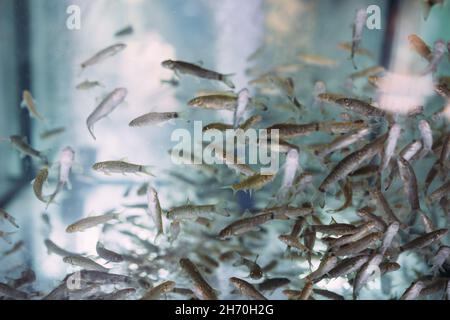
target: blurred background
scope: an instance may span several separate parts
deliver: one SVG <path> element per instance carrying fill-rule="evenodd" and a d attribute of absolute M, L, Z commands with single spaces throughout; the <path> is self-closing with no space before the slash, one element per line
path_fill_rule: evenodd
<path fill-rule="evenodd" d="M 233 73 L 237 91 L 249 85 L 249 81 L 280 66 L 277 72 L 294 79 L 296 95 L 303 104 L 314 104 L 314 83 L 324 81 L 330 92 L 348 92 L 365 98 L 374 96 L 365 81 L 348 82 L 348 75 L 354 72 L 348 52 L 339 48 L 337 44 L 351 41 L 353 20 L 357 9 L 375 4 L 381 9 L 381 29 L 365 30 L 362 45 L 371 53 L 371 57 L 357 56 L 359 70 L 378 65 L 390 70 L 401 70 L 417 64 L 416 56 L 409 48 L 407 37 L 414 32 L 430 45 L 439 38 L 450 39 L 450 6 L 448 2 L 433 8 L 425 21 L 422 1 L 298 0 L 199 0 L 195 1 L 95 0 L 0 0 L 0 137 L 23 135 L 34 149 L 45 152 L 52 163 L 57 161 L 63 148 L 70 146 L 75 152 L 75 165 L 70 177 L 72 189 L 63 191 L 49 208 L 35 197 L 31 184 L 41 166 L 39 162 L 20 155 L 5 138 L 0 144 L 0 207 L 16 218 L 20 228 L 10 237 L 12 244 L 0 241 L 0 256 L 19 242 L 23 243 L 16 252 L 0 257 L 0 282 L 19 277 L 21 271 L 32 268 L 38 280 L 28 289 L 34 292 L 46 292 L 55 287 L 66 274 L 75 270 L 63 263 L 60 256 L 48 254 L 43 240 L 50 239 L 64 249 L 95 257 L 95 244 L 99 238 L 110 248 L 123 253 L 145 256 L 150 250 L 122 233 L 128 230 L 150 245 L 156 233 L 150 220 L 147 228 L 120 226 L 114 228 L 100 227 L 76 234 L 67 234 L 64 229 L 71 223 L 84 217 L 102 214 L 110 210 L 123 211 L 125 216 L 145 214 L 146 197 L 137 191 L 150 182 L 158 191 L 162 207 L 166 209 L 189 201 L 200 204 L 225 202 L 237 215 L 263 207 L 273 190 L 251 195 L 239 192 L 235 195 L 220 188 L 224 181 L 235 182 L 226 166 L 216 175 L 174 166 L 167 151 L 175 145 L 169 138 L 175 128 L 193 129 L 191 120 L 201 120 L 205 123 L 232 121 L 231 113 L 188 109 L 187 102 L 202 90 L 224 90 L 224 85 L 184 76 L 173 84 L 161 82 L 173 79 L 173 72 L 160 66 L 163 60 L 175 59 L 197 63 L 226 74 Z M 185 228 L 174 243 L 163 240 L 162 248 L 178 258 L 157 264 L 153 274 L 139 273 L 157 283 L 178 267 L 178 259 L 187 252 L 209 248 L 208 231 Z M 128 88 L 127 100 L 109 116 L 96 125 L 97 141 L 92 139 L 86 127 L 86 119 L 106 94 L 118 87 Z M 121 159 L 154 167 L 155 177 L 127 175 L 106 176 L 91 170 L 95 162 Z M 176 123 L 135 129 L 128 126 L 129 121 L 150 111 L 179 111 L 185 113 Z M 264 102 L 271 107 L 263 115 L 262 127 L 292 119 L 292 113 L 270 106 L 287 104 L 281 97 L 271 96 Z M 80 64 L 97 52 L 115 43 L 126 43 L 127 49 L 97 65 L 81 70 Z M 404 291 L 411 281 L 411 275 L 403 272 L 392 275 L 396 284 L 391 290 L 367 292 L 367 298 L 388 298 Z M 286 247 L 267 241 L 264 245 L 247 245 L 263 266 Z M 31 118 L 28 110 L 20 107 L 23 90 L 29 90 L 35 100 L 37 109 L 46 121 Z M 299 54 L 321 55 L 337 63 L 332 67 L 312 65 L 301 61 Z M 80 30 L 70 30 L 66 24 L 69 14 L 66 9 L 72 5 L 80 7 L 81 25 Z M 211 275 L 210 281 L 222 292 L 224 298 L 234 298 L 226 281 Z M 53 168 L 43 191 L 48 195 L 55 187 L 58 173 Z M 287 264 L 279 269 L 279 275 L 299 275 L 300 261 L 295 268 Z M 296 118 L 302 122 L 322 120 L 323 114 L 308 112 Z M 76 86 L 86 80 L 97 81 L 102 84 L 88 90 L 78 90 Z M 267 237 L 276 237 L 283 226 L 266 229 Z M 314 167 L 308 155 L 301 154 L 303 168 Z M 348 284 L 339 282 L 330 286 L 340 292 L 348 290 Z M 221 265 L 222 276 L 233 275 L 232 268 Z M 45 137 L 46 131 L 61 128 L 61 133 Z M 118 37 L 117 32 L 131 26 L 133 31 Z M 320 143 L 320 137 L 306 139 L 301 143 Z M 114 266 L 119 274 L 134 266 Z M 227 224 L 225 220 L 213 227 L 212 234 Z M 252 95 L 265 95 L 263 91 L 252 87 Z M 271 298 L 285 298 L 279 291 L 274 291 Z M 254 59 L 247 59 L 258 50 L 263 52 Z M 430 104 L 438 105 L 442 102 L 434 97 Z M 12 231 L 4 222 L 0 230 Z M 423 176 L 425 171 L 418 167 L 418 175 Z M 448 71 L 448 62 L 441 73 Z"/>

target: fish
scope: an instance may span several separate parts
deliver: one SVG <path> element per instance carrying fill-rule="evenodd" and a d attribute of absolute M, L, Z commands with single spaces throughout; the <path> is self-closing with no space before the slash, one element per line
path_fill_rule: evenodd
<path fill-rule="evenodd" d="M 126 49 L 127 45 L 122 43 L 118 43 L 113 45 L 112 45 L 100 51 L 82 63 L 81 64 L 81 68 L 84 69 L 90 66 L 101 63 L 102 62 L 108 58 L 113 56 Z"/>
<path fill-rule="evenodd" d="M 169 122 L 179 118 L 180 114 L 177 112 L 152 112 L 141 116 L 131 121 L 129 124 L 130 127 L 140 127 L 158 124 L 161 124 L 165 122 L 170 121 Z"/>
<path fill-rule="evenodd" d="M 134 30 L 133 26 L 131 25 L 129 25 L 121 29 L 114 34 L 114 37 L 122 37 L 127 36 L 133 34 Z"/>
<path fill-rule="evenodd" d="M 231 111 L 235 112 L 237 108 L 238 104 L 238 98 L 234 96 L 226 95 L 208 95 L 204 96 L 199 96 L 192 99 L 188 102 L 188 106 L 196 108 L 204 109 L 217 110 L 224 110 Z"/>
<path fill-rule="evenodd" d="M 179 85 L 179 81 L 176 78 L 172 77 L 171 79 L 167 80 L 161 80 L 160 82 L 163 84 L 168 84 L 172 86 L 173 87 L 177 87 Z"/>
<path fill-rule="evenodd" d="M 300 109 L 304 109 L 304 107 L 298 100 L 295 95 L 295 88 L 293 79 L 289 77 L 287 78 L 283 78 L 276 76 L 269 76 L 269 81 L 277 88 L 286 95 L 289 100 L 290 101 L 294 104 L 296 108 Z"/>
<path fill-rule="evenodd" d="M 245 88 L 240 91 L 239 91 L 237 99 L 237 105 L 235 109 L 234 120 L 234 128 L 237 128 L 239 125 L 246 110 L 250 100 L 250 94 L 248 89 L 246 88 Z"/>
<path fill-rule="evenodd" d="M 420 205 L 418 191 L 418 186 L 416 176 L 412 167 L 410 163 L 402 157 L 398 157 L 397 163 L 399 170 L 400 176 L 403 182 L 403 190 L 408 199 L 413 215 L 420 209 Z"/>
<path fill-rule="evenodd" d="M 216 205 L 194 205 L 188 202 L 188 204 L 172 208 L 168 210 L 166 215 L 168 219 L 173 220 L 195 219 L 199 217 L 210 217 L 211 215 L 215 215 L 230 216 L 229 212 L 222 206 L 224 206 L 223 202 Z"/>
<path fill-rule="evenodd" d="M 99 256 L 100 257 L 108 261 L 109 262 L 119 263 L 124 261 L 122 255 L 112 251 L 105 248 L 103 244 L 98 241 L 96 245 L 96 251 Z"/>
<path fill-rule="evenodd" d="M 326 275 L 330 271 L 334 268 L 335 268 L 338 262 L 338 258 L 330 253 L 326 253 L 322 258 L 320 263 L 317 269 L 309 274 L 306 278 L 307 279 L 314 282 Z"/>
<path fill-rule="evenodd" d="M 386 134 L 379 137 L 362 148 L 352 153 L 347 156 L 336 165 L 329 174 L 322 182 L 318 188 L 320 192 L 324 193 L 329 186 L 336 182 L 345 178 L 350 173 L 360 166 L 367 159 L 371 158 L 379 152 L 383 145 L 387 137 Z"/>
<path fill-rule="evenodd" d="M 352 42 L 350 60 L 351 58 L 354 69 L 357 69 L 357 67 L 354 60 L 355 55 L 359 47 L 363 37 L 363 33 L 367 18 L 367 12 L 366 8 L 357 9 L 352 28 Z"/>
<path fill-rule="evenodd" d="M 173 290 L 176 284 L 174 281 L 166 281 L 150 289 L 144 294 L 140 300 L 157 300 L 161 295 L 165 295 Z"/>
<path fill-rule="evenodd" d="M 237 236 L 250 231 L 269 221 L 277 219 L 286 220 L 286 216 L 283 214 L 276 214 L 273 212 L 268 212 L 259 214 L 246 218 L 240 219 L 230 224 L 220 231 L 218 235 L 220 239 L 225 239 L 233 236 Z"/>
<path fill-rule="evenodd" d="M 155 238 L 156 241 L 156 239 L 164 234 L 163 224 L 162 217 L 162 212 L 157 191 L 152 187 L 148 187 L 147 192 L 147 198 L 148 204 L 147 213 L 152 219 L 157 229 L 157 234 Z"/>
<path fill-rule="evenodd" d="M 23 271 L 22 270 L 20 277 L 16 279 L 12 279 L 8 284 L 9 285 L 14 289 L 18 289 L 28 284 L 32 283 L 36 281 L 36 276 L 35 272 L 31 269 L 27 269 Z"/>
<path fill-rule="evenodd" d="M 450 247 L 448 246 L 440 246 L 438 250 L 434 256 L 430 259 L 431 265 L 431 272 L 435 275 L 437 275 L 440 271 L 444 271 L 443 265 L 444 265 L 450 256 Z"/>
<path fill-rule="evenodd" d="M 417 35 L 416 34 L 412 34 L 408 36 L 408 40 L 411 48 L 412 49 L 423 58 L 430 62 L 432 59 L 432 54 L 431 50 L 427 44 Z"/>
<path fill-rule="evenodd" d="M 120 161 L 106 161 L 97 163 L 92 166 L 93 170 L 104 173 L 104 174 L 109 175 L 112 173 L 119 173 L 124 174 L 129 173 L 136 174 L 141 173 L 152 176 L 154 175 L 150 172 L 153 168 L 152 166 L 142 165 L 130 163 L 124 161 L 118 160 Z"/>
<path fill-rule="evenodd" d="M 401 133 L 401 128 L 399 124 L 395 123 L 396 124 L 393 124 L 389 130 L 388 136 L 385 147 L 383 151 L 381 163 L 380 168 L 380 173 L 384 171 L 388 166 L 393 155 L 395 151 L 396 146 Z"/>
<path fill-rule="evenodd" d="M 20 240 L 14 244 L 12 248 L 4 252 L 1 259 L 13 254 L 14 253 L 18 251 L 24 247 L 24 241 Z"/>
<path fill-rule="evenodd" d="M 291 281 L 287 278 L 284 278 L 280 277 L 278 278 L 273 278 L 265 279 L 263 282 L 259 283 L 257 287 L 259 291 L 272 291 L 284 286 L 288 285 Z"/>
<path fill-rule="evenodd" d="M 239 182 L 232 185 L 231 186 L 234 192 L 235 192 L 239 190 L 258 190 L 262 188 L 269 183 L 272 182 L 275 177 L 275 175 L 267 175 L 255 174 Z"/>
<path fill-rule="evenodd" d="M 29 145 L 27 141 L 27 138 L 22 136 L 17 135 L 13 135 L 6 139 L 3 138 L 2 140 L 9 140 L 13 147 L 18 150 L 21 154 L 25 156 L 29 156 L 34 159 L 39 160 L 45 165 L 48 165 L 49 163 L 47 156 L 42 152 L 36 150 Z"/>
<path fill-rule="evenodd" d="M 10 236 L 16 233 L 17 232 L 5 232 L 1 230 L 0 231 L 0 238 L 6 242 L 6 243 L 11 244 L 13 243 L 8 239 L 9 237 Z"/>
<path fill-rule="evenodd" d="M 368 221 L 368 222 L 361 225 L 357 227 L 353 233 L 346 235 L 343 236 L 337 239 L 330 242 L 330 245 L 335 249 L 337 249 L 343 246 L 359 240 L 363 237 L 365 236 L 376 227 L 376 223 L 373 221 Z"/>
<path fill-rule="evenodd" d="M 384 235 L 381 247 L 380 246 L 379 252 L 384 256 L 386 252 L 390 247 L 392 243 L 394 238 L 397 234 L 399 230 L 400 226 L 400 222 L 394 221 L 388 227 Z"/>
<path fill-rule="evenodd" d="M 78 90 L 88 90 L 92 89 L 96 87 L 105 87 L 98 81 L 94 81 L 86 80 L 76 85 L 75 89 L 76 88 Z"/>
<path fill-rule="evenodd" d="M 357 228 L 352 224 L 347 224 L 333 223 L 335 224 L 325 225 L 312 225 L 312 229 L 313 228 L 315 232 L 317 232 L 329 235 L 335 235 L 339 236 L 353 234 Z"/>
<path fill-rule="evenodd" d="M 222 82 L 230 88 L 234 90 L 235 86 L 230 78 L 234 75 L 232 74 L 222 74 L 211 70 L 205 69 L 197 65 L 190 63 L 182 61 L 166 60 L 161 63 L 162 67 L 169 69 L 174 71 L 177 76 L 180 74 L 186 74 L 197 77 L 205 79 L 218 81 Z"/>
<path fill-rule="evenodd" d="M 399 247 L 401 253 L 402 252 L 403 252 L 411 250 L 420 249 L 429 246 L 434 243 L 438 241 L 444 236 L 448 233 L 448 229 L 439 229 L 425 234 L 416 238 L 405 244 Z"/>
<path fill-rule="evenodd" d="M 62 248 L 49 239 L 45 239 L 44 243 L 47 249 L 48 254 L 52 253 L 58 255 L 62 257 L 70 256 L 74 256 L 78 254 L 66 250 Z"/>
<path fill-rule="evenodd" d="M 432 56 L 431 60 L 428 65 L 421 74 L 423 76 L 432 73 L 436 72 L 438 66 L 442 60 L 444 56 L 446 48 L 446 46 L 445 42 L 441 39 L 438 40 L 434 42 Z"/>
<path fill-rule="evenodd" d="M 200 273 L 196 265 L 190 260 L 186 258 L 182 258 L 179 262 L 180 265 L 183 270 L 189 277 L 192 281 L 194 285 L 194 292 L 200 299 L 205 300 L 217 300 L 217 295 L 215 291 L 207 282 Z"/>
<path fill-rule="evenodd" d="M 326 57 L 318 55 L 312 54 L 299 54 L 298 57 L 302 62 L 308 65 L 314 66 L 333 67 L 337 66 L 338 62 L 336 60 Z"/>
<path fill-rule="evenodd" d="M 59 170 L 58 183 L 55 190 L 47 202 L 47 206 L 52 202 L 59 193 L 63 190 L 66 185 L 69 190 L 72 188 L 70 181 L 70 175 L 75 159 L 75 151 L 71 147 L 67 147 L 62 150 L 58 164 Z"/>
<path fill-rule="evenodd" d="M 378 253 L 370 257 L 368 261 L 359 269 L 354 280 L 353 295 L 355 301 L 358 295 L 360 291 L 374 273 L 379 270 L 379 266 L 383 259 L 385 255 Z"/>
<path fill-rule="evenodd" d="M 49 172 L 47 167 L 42 167 L 44 168 L 40 169 L 35 179 L 32 181 L 34 194 L 35 194 L 36 198 L 42 202 L 46 203 L 50 200 L 50 196 L 45 196 L 43 193 L 43 188 L 44 184 L 47 180 Z"/>
<path fill-rule="evenodd" d="M 30 296 L 26 293 L 13 288 L 10 286 L 4 283 L 0 283 L 0 295 L 5 296 L 11 298 L 15 300 L 27 300 L 29 297 Z"/>
<path fill-rule="evenodd" d="M 400 298 L 400 300 L 412 300 L 416 299 L 419 295 L 421 290 L 425 287 L 424 283 L 421 281 L 416 281 L 411 284 L 402 295 Z"/>
<path fill-rule="evenodd" d="M 258 257 L 254 261 L 244 258 L 246 257 L 239 256 L 238 260 L 233 264 L 234 267 L 241 266 L 246 266 L 249 270 L 249 274 L 250 278 L 254 280 L 258 280 L 262 278 L 263 274 L 262 268 L 256 263 L 256 261 Z"/>
<path fill-rule="evenodd" d="M 286 244 L 288 247 L 292 247 L 299 250 L 303 252 L 308 252 L 310 251 L 306 246 L 301 243 L 300 242 L 298 238 L 290 236 L 291 235 L 281 235 L 277 238 L 279 238 L 279 240 Z"/>
<path fill-rule="evenodd" d="M 361 256 L 357 256 L 344 259 L 337 264 L 334 268 L 329 271 L 326 275 L 327 278 L 337 278 L 354 272 L 360 269 L 362 265 L 364 265 L 369 259 L 369 257 L 365 255 L 359 255 Z"/>
<path fill-rule="evenodd" d="M 78 266 L 84 269 L 89 270 L 106 272 L 110 269 L 104 267 L 101 265 L 97 263 L 92 260 L 79 255 L 75 255 L 77 256 L 68 256 L 63 258 L 63 262 L 70 264 L 74 266 Z"/>
<path fill-rule="evenodd" d="M 2 219 L 7 221 L 13 226 L 16 228 L 19 228 L 19 226 L 16 222 L 16 219 L 3 209 L 0 208 L 0 219 Z"/>
<path fill-rule="evenodd" d="M 373 54 L 367 49 L 360 47 L 359 47 L 355 49 L 354 54 L 354 55 L 358 55 L 365 56 L 370 58 L 374 58 Z M 348 52 L 351 53 L 352 49 L 352 43 L 350 42 L 340 42 L 337 47 L 340 49 Z"/>
<path fill-rule="evenodd" d="M 333 254 L 337 256 L 341 256 L 354 255 L 364 250 L 368 247 L 373 244 L 377 241 L 380 240 L 384 233 L 380 232 L 373 232 L 362 238 L 354 242 L 345 245 L 333 250 Z"/>
<path fill-rule="evenodd" d="M 418 157 L 420 158 L 424 157 L 427 153 L 432 151 L 433 139 L 432 132 L 431 128 L 429 124 L 426 120 L 420 120 L 418 125 L 420 133 L 422 138 L 423 148 L 420 156 Z"/>
<path fill-rule="evenodd" d="M 298 295 L 298 300 L 309 300 L 313 291 L 313 287 L 314 283 L 311 281 L 306 281 L 306 282 L 299 296 Z"/>
<path fill-rule="evenodd" d="M 326 144 L 315 150 L 315 155 L 319 157 L 319 158 L 323 158 L 329 154 L 333 153 L 333 152 L 338 150 L 349 146 L 359 141 L 370 133 L 370 128 L 364 128 L 353 133 L 352 132 L 347 134 L 343 136 L 338 137 L 330 143 Z"/>
<path fill-rule="evenodd" d="M 22 96 L 21 108 L 27 108 L 32 116 L 41 121 L 46 121 L 44 117 L 40 114 L 38 112 L 36 106 L 36 104 L 29 90 L 24 90 Z"/>
<path fill-rule="evenodd" d="M 45 131 L 40 134 L 40 139 L 45 140 L 52 138 L 65 132 L 66 131 L 66 127 L 59 127 Z"/>
<path fill-rule="evenodd" d="M 86 121 L 87 127 L 90 133 L 94 140 L 96 140 L 96 136 L 94 134 L 94 126 L 98 121 L 112 113 L 125 99 L 128 94 L 128 90 L 125 88 L 116 88 L 104 98 L 100 104 L 96 108 L 89 116 Z"/>
<path fill-rule="evenodd" d="M 323 296 L 331 300 L 344 300 L 346 299 L 342 296 L 334 292 L 328 290 L 320 289 L 313 289 L 313 293 L 319 295 Z"/>
<path fill-rule="evenodd" d="M 352 181 L 351 180 L 347 178 L 343 184 L 342 190 L 345 198 L 345 202 L 342 205 L 342 206 L 336 209 L 331 210 L 331 212 L 338 212 L 342 211 L 346 209 L 350 206 L 352 205 L 353 195 Z"/>
<path fill-rule="evenodd" d="M 350 111 L 369 117 L 385 117 L 387 113 L 383 110 L 375 107 L 370 104 L 360 100 L 352 98 L 340 98 L 335 101 L 335 103 L 341 106 Z"/>
<path fill-rule="evenodd" d="M 317 95 L 318 100 L 329 103 L 335 103 L 338 99 L 342 99 L 346 97 L 345 96 L 341 94 L 329 92 L 322 92 Z"/>
<path fill-rule="evenodd" d="M 384 72 L 386 70 L 381 66 L 372 66 L 374 67 L 370 67 L 357 72 L 352 73 L 349 77 L 349 78 L 353 80 L 361 78 L 365 78 L 378 75 L 379 74 Z"/>
<path fill-rule="evenodd" d="M 368 126 L 362 121 L 351 121 L 349 122 L 334 122 L 312 123 L 305 124 L 283 123 L 275 124 L 267 128 L 269 134 L 273 130 L 278 130 L 279 136 L 282 138 L 291 138 L 308 135 L 320 131 L 334 133 L 345 133 L 357 129 L 362 129 Z"/>
<path fill-rule="evenodd" d="M 240 279 L 236 277 L 231 277 L 229 280 L 230 283 L 244 295 L 256 300 L 267 300 L 267 298 L 256 289 L 253 285 L 242 279 Z"/>
<path fill-rule="evenodd" d="M 400 220 L 395 214 L 391 208 L 387 200 L 383 194 L 378 188 L 375 188 L 370 190 L 370 192 L 373 197 L 381 207 L 387 218 L 390 222 L 396 222 L 401 224 L 403 229 L 405 227 Z"/>
<path fill-rule="evenodd" d="M 84 218 L 73 223 L 66 228 L 66 232 L 69 233 L 83 232 L 86 230 L 97 226 L 103 224 L 110 222 L 112 220 L 116 220 L 120 217 L 120 213 L 108 213 L 106 214 L 97 216 L 93 216 L 85 218 Z"/>

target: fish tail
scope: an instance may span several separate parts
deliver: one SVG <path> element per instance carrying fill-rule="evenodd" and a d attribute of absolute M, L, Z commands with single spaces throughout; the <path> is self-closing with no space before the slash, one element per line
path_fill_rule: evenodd
<path fill-rule="evenodd" d="M 93 129 L 94 129 L 93 126 L 88 124 L 87 127 L 89 131 L 89 132 L 93 138 L 95 141 L 96 139 L 96 138 L 94 134 Z"/>
<path fill-rule="evenodd" d="M 221 75 L 220 80 L 224 83 L 229 87 L 232 89 L 235 89 L 235 85 L 234 84 L 231 80 L 230 78 L 236 74 L 227 74 L 225 75 Z"/>
<path fill-rule="evenodd" d="M 152 171 L 153 167 L 154 166 L 150 166 L 148 165 L 146 166 L 142 166 L 142 173 L 146 174 L 150 176 L 154 177 L 154 176 L 151 171 Z"/>

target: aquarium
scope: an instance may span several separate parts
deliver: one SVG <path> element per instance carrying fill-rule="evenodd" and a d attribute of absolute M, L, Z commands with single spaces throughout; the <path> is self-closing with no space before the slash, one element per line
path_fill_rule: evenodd
<path fill-rule="evenodd" d="M 39 300 L 250 300 L 329 300 L 448 299 L 450 292 L 449 194 L 450 102 L 450 1 L 290 0 L 115 0 L 0 0 L 0 208 L 0 299 Z"/>

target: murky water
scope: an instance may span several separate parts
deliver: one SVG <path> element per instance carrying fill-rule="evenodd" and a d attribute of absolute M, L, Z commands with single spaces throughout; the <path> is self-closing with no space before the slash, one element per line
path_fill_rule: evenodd
<path fill-rule="evenodd" d="M 317 188 L 342 159 L 388 131 L 395 121 L 401 128 L 392 163 L 381 176 L 384 197 L 401 221 L 407 223 L 411 214 L 410 202 L 403 192 L 403 180 L 397 176 L 388 190 L 384 192 L 384 184 L 402 149 L 413 140 L 428 143 L 418 128 L 419 121 L 426 120 L 432 129 L 433 150 L 410 161 L 417 178 L 421 211 L 433 222 L 433 229 L 448 228 L 448 208 L 445 196 L 431 203 L 426 201 L 425 180 L 430 168 L 441 156 L 441 146 L 447 132 L 447 119 L 435 117 L 449 101 L 434 92 L 434 84 L 448 82 L 449 66 L 447 42 L 450 35 L 450 4 L 434 5 L 425 21 L 422 1 L 377 1 L 364 22 L 360 50 L 355 57 L 356 71 L 350 58 L 352 31 L 356 10 L 372 5 L 374 1 L 239 0 L 159 1 L 55 1 L 2 0 L 0 4 L 0 38 L 5 45 L 0 50 L 0 95 L 1 99 L 0 136 L 5 138 L 14 135 L 26 136 L 26 143 L 45 154 L 50 163 L 48 179 L 43 188 L 44 196 L 56 190 L 62 164 L 58 167 L 62 150 L 68 146 L 76 153 L 69 176 L 71 188 L 66 185 L 49 206 L 37 199 L 30 184 L 44 165 L 39 159 L 21 156 L 12 143 L 0 142 L 0 188 L 1 206 L 16 219 L 19 230 L 5 220 L 0 226 L 1 231 L 14 233 L 0 244 L 0 282 L 7 283 L 29 268 L 34 271 L 37 280 L 18 288 L 34 299 L 42 298 L 59 285 L 64 277 L 81 269 L 63 261 L 63 256 L 48 252 L 45 241 L 49 239 L 65 250 L 81 255 L 109 268 L 109 273 L 129 275 L 134 281 L 95 288 L 95 293 L 65 292 L 86 299 L 131 286 L 137 290 L 127 298 L 140 299 L 149 287 L 168 281 L 174 281 L 177 288 L 195 289 L 190 277 L 179 265 L 180 258 L 190 258 L 221 299 L 247 299 L 228 282 L 230 277 L 241 278 L 255 286 L 267 279 L 283 277 L 291 282 L 279 288 L 262 292 L 268 299 L 286 299 L 284 289 L 301 290 L 306 285 L 305 277 L 319 266 L 327 249 L 326 234 L 317 232 L 309 264 L 307 252 L 293 248 L 288 251 L 278 236 L 291 233 L 296 218 L 276 219 L 226 240 L 218 238 L 219 232 L 232 222 L 255 215 L 272 206 L 313 207 L 313 214 L 306 217 L 305 231 L 318 224 L 344 223 L 361 226 L 364 221 L 356 212 L 367 205 L 386 223 L 390 222 L 381 206 L 368 191 L 378 185 L 377 175 L 343 177 L 323 194 Z M 242 115 L 242 122 L 253 116 L 262 116 L 250 129 L 263 129 L 279 123 L 318 124 L 317 129 L 300 136 L 282 138 L 298 150 L 298 159 L 294 159 L 293 179 L 310 172 L 313 180 L 287 189 L 281 188 L 289 171 L 285 152 L 271 154 L 270 163 L 250 163 L 250 153 L 244 162 L 254 174 L 273 163 L 273 179 L 258 190 L 234 192 L 227 187 L 249 178 L 231 165 L 217 164 L 200 166 L 175 164 L 170 152 L 178 143 L 177 135 L 187 132 L 192 139 L 190 145 L 203 156 L 201 128 L 214 122 L 233 126 L 234 111 L 196 108 L 187 104 L 194 97 L 210 94 L 235 97 L 244 88 L 248 88 L 251 100 Z M 440 274 L 432 276 L 430 264 L 440 247 L 448 243 L 448 235 L 421 250 L 398 254 L 398 247 L 428 232 L 419 220 L 410 228 L 399 232 L 383 262 L 398 262 L 400 269 L 372 279 L 359 293 L 361 299 L 399 298 L 413 281 L 422 280 L 427 285 L 448 278 L 448 263 Z M 331 122 L 358 122 L 370 127 L 370 134 L 325 158 L 319 158 L 315 152 L 329 148 L 327 144 L 343 134 L 354 133 L 357 129 L 331 130 Z M 230 76 L 234 89 L 221 82 L 187 75 L 162 67 L 161 62 L 169 59 L 185 61 Z M 358 99 L 389 111 L 384 117 L 371 117 L 316 98 L 321 91 Z M 87 129 L 86 119 L 115 88 L 127 88 L 126 98 L 108 116 L 95 123 L 95 141 Z M 107 174 L 93 170 L 92 165 L 103 161 L 121 161 L 151 167 L 152 176 L 143 173 Z M 199 218 L 175 219 L 166 214 L 171 208 L 186 205 L 214 205 L 229 216 L 207 212 Z M 147 185 L 157 190 L 163 216 L 164 235 L 155 240 L 157 228 L 147 210 Z M 314 289 L 326 289 L 351 299 L 353 274 L 314 283 Z M 101 215 L 108 212 L 118 212 L 118 218 L 82 232 L 66 233 L 67 226 L 83 218 Z M 239 255 L 227 260 L 223 253 L 235 251 L 263 267 L 276 260 L 277 265 L 258 279 L 250 278 L 248 268 L 234 265 Z M 130 121 L 149 112 L 177 112 L 177 118 L 165 123 L 130 128 Z M 118 43 L 126 44 L 125 49 L 85 69 L 81 65 L 101 50 Z M 430 63 L 411 49 L 407 37 L 416 33 L 431 50 Z M 95 251 L 98 240 L 108 249 L 124 255 L 125 262 L 107 264 Z M 435 42 L 444 39 L 445 49 L 436 69 L 424 76 L 419 76 L 433 60 Z M 30 108 L 20 108 L 23 90 L 29 90 L 34 100 L 32 106 L 45 120 L 30 116 Z M 368 76 L 376 75 L 394 78 L 379 90 L 368 82 Z M 353 195 L 347 209 L 332 213 L 345 202 L 344 184 L 352 185 Z M 447 180 L 446 168 L 436 176 L 428 194 Z M 355 170 L 369 163 L 377 167 L 381 160 L 382 148 Z M 439 290 L 420 299 L 440 299 L 445 290 Z M 354 73 L 379 65 L 377 73 L 358 75 Z M 169 292 L 169 299 L 185 299 L 191 297 Z M 412 116 L 406 113 L 422 104 L 423 111 Z M 381 239 L 367 246 L 375 252 L 381 245 Z M 76 88 L 85 81 L 93 82 L 90 88 Z M 296 240 L 306 245 L 304 230 Z M 180 235 L 173 236 L 180 219 Z M 54 135 L 44 134 L 60 128 Z M 313 292 L 314 299 L 324 298 Z"/>

